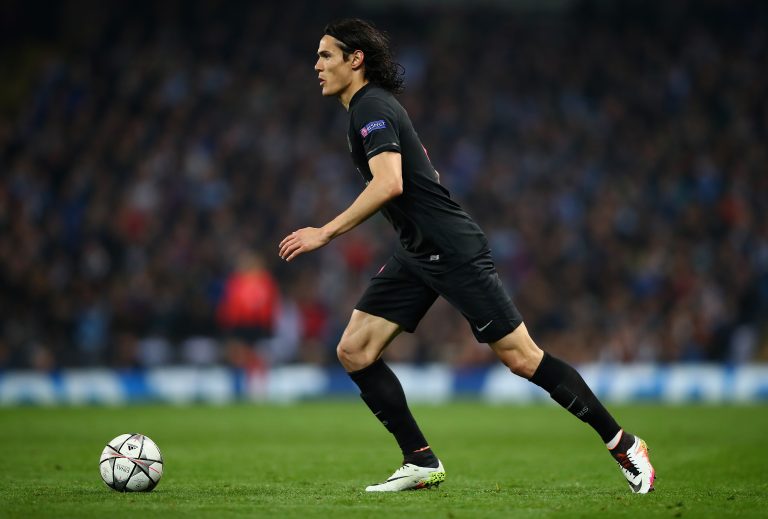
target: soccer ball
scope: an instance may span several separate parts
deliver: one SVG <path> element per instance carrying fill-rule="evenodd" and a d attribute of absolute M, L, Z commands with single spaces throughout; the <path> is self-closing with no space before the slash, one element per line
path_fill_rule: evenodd
<path fill-rule="evenodd" d="M 104 448 L 101 454 L 99 466 L 102 479 L 112 489 L 123 492 L 149 492 L 156 486 L 163 474 L 163 460 L 159 448 L 148 436 L 133 434 L 123 434 L 110 441 Z"/>

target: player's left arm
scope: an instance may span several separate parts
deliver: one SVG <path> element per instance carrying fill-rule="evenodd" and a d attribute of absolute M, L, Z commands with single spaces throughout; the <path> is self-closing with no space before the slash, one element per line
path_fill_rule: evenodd
<path fill-rule="evenodd" d="M 349 207 L 330 222 L 320 228 L 308 227 L 293 232 L 280 242 L 280 257 L 286 261 L 290 261 L 301 254 L 315 250 L 325 245 L 338 236 L 347 232 L 366 220 L 381 208 L 385 203 L 401 194 L 403 190 L 402 171 L 402 162 L 400 153 L 392 151 L 384 151 L 371 158 L 368 162 L 373 178 L 357 198 Z"/>

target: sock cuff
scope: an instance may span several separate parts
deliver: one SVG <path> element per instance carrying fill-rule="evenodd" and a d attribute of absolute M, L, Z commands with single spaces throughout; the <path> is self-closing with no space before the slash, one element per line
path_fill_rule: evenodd
<path fill-rule="evenodd" d="M 545 351 L 542 360 L 534 373 L 529 380 L 533 383 L 541 387 L 549 393 L 552 393 L 563 380 L 567 372 L 567 368 L 563 370 L 563 362 Z"/>
<path fill-rule="evenodd" d="M 366 367 L 356 371 L 348 372 L 348 374 L 354 382 L 365 378 L 367 374 L 375 372 L 386 366 L 386 365 L 381 357 L 367 367 Z"/>
<path fill-rule="evenodd" d="M 623 429 L 620 429 L 616 434 L 610 441 L 606 443 L 606 447 L 610 450 L 611 450 L 615 449 L 618 445 L 623 436 Z"/>

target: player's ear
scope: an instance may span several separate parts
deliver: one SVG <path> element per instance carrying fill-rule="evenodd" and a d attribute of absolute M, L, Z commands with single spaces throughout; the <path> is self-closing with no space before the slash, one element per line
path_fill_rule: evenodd
<path fill-rule="evenodd" d="M 364 53 L 360 50 L 355 50 L 351 55 L 351 64 L 352 68 L 356 70 L 362 66 L 364 62 Z"/>

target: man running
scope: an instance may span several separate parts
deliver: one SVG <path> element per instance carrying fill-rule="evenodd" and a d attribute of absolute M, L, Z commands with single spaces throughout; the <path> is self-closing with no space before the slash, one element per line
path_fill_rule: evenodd
<path fill-rule="evenodd" d="M 361 398 L 397 441 L 404 456 L 403 464 L 386 482 L 366 487 L 367 491 L 398 491 L 436 486 L 445 480 L 445 471 L 410 412 L 399 380 L 380 357 L 384 349 L 403 330 L 411 333 L 439 295 L 463 313 L 478 341 L 489 344 L 502 362 L 514 373 L 545 389 L 558 404 L 592 427 L 602 438 L 635 493 L 652 492 L 656 473 L 650 463 L 645 442 L 621 428 L 573 367 L 541 350 L 530 337 L 521 316 L 500 282 L 483 231 L 453 199 L 442 185 L 407 113 L 393 95 L 401 91 L 403 81 L 399 66 L 393 59 L 386 35 L 360 19 L 347 19 L 328 24 L 320 41 L 315 65 L 323 96 L 338 98 L 350 115 L 348 142 L 352 159 L 367 186 L 354 202 L 338 216 L 320 228 L 308 227 L 294 231 L 281 241 L 279 255 L 287 261 L 319 248 L 381 211 L 398 233 L 400 245 L 375 277 L 357 304 L 337 348 L 338 359 L 361 391 Z"/>

